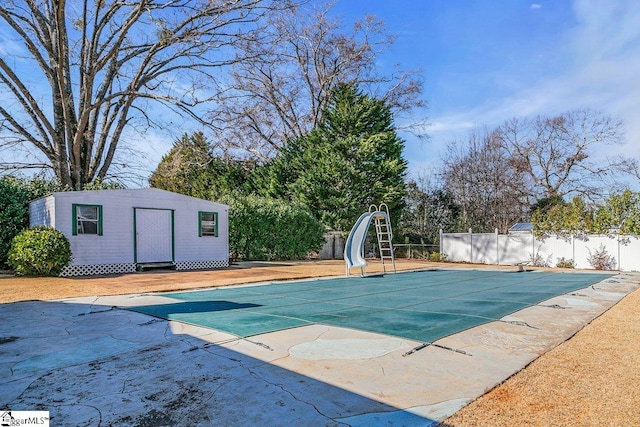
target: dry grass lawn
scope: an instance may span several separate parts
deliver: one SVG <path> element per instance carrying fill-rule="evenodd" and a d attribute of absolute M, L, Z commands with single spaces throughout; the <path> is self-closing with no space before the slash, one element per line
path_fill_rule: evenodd
<path fill-rule="evenodd" d="M 33 300 L 52 300 L 72 297 L 116 295 L 153 292 L 163 292 L 214 287 L 246 283 L 252 283 L 275 280 L 299 279 L 328 276 L 345 275 L 344 261 L 316 261 L 314 262 L 264 262 L 240 263 L 227 269 L 196 271 L 174 271 L 148 272 L 97 277 L 67 278 L 0 277 L 0 303 Z M 396 260 L 397 270 L 422 269 L 440 265 L 417 260 Z M 367 273 L 381 272 L 382 268 L 379 262 L 372 262 L 366 269 Z M 351 274 L 359 274 L 359 269 L 352 269 Z"/>
<path fill-rule="evenodd" d="M 538 359 L 502 384 L 445 421 L 447 426 L 640 426 L 640 289 L 588 325 L 571 339 Z M 247 264 L 228 269 L 211 271 L 139 273 L 116 276 L 75 279 L 63 278 L 28 278 L 0 277 L 0 303 L 30 300 L 49 300 L 81 296 L 95 296 L 193 289 L 244 283 L 338 275 L 344 274 L 344 264 L 339 261 Z M 420 261 L 398 260 L 398 270 L 420 269 L 443 266 Z M 372 263 L 367 269 L 367 273 L 380 271 L 379 263 Z"/>
<path fill-rule="evenodd" d="M 501 385 L 464 408 L 446 421 L 447 425 L 458 426 L 640 426 L 640 288 L 584 328 L 572 338 L 539 358 Z"/>

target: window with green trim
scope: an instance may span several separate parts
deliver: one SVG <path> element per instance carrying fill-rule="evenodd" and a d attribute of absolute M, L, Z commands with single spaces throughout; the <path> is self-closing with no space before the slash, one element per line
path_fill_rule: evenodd
<path fill-rule="evenodd" d="M 72 235 L 103 235 L 102 218 L 102 205 L 96 205 L 72 204 L 73 226 Z"/>
<path fill-rule="evenodd" d="M 199 229 L 199 236 L 209 236 L 218 237 L 218 212 L 208 212 L 198 211 Z"/>

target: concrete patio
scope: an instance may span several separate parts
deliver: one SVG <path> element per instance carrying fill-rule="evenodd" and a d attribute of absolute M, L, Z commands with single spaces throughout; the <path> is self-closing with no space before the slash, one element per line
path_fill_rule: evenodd
<path fill-rule="evenodd" d="M 0 305 L 0 408 L 15 410 L 50 410 L 52 425 L 133 425 L 137 426 L 212 425 L 323 425 L 369 426 L 374 425 L 434 425 L 501 382 L 550 349 L 556 347 L 640 285 L 640 273 L 623 273 L 584 289 L 549 300 L 503 318 L 442 339 L 426 347 L 421 342 L 318 324 L 239 339 L 233 335 L 127 311 L 126 307 L 163 303 L 167 300 L 151 294 L 72 298 L 55 301 L 28 301 Z"/>

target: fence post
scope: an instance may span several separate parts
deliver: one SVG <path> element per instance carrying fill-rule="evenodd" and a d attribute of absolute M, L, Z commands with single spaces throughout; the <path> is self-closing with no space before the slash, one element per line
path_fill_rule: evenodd
<path fill-rule="evenodd" d="M 618 259 L 618 271 L 622 271 L 621 266 L 621 257 L 620 240 L 620 236 L 618 233 L 617 237 L 617 241 Z"/>
<path fill-rule="evenodd" d="M 535 251 L 535 235 L 533 230 L 531 230 L 532 242 L 531 265 L 535 265 L 536 258 Z"/>
<path fill-rule="evenodd" d="M 499 239 L 498 228 L 495 228 L 496 244 L 496 265 L 500 265 L 499 260 Z"/>
<path fill-rule="evenodd" d="M 442 227 L 439 231 L 439 252 L 441 257 L 442 257 L 443 251 L 443 230 Z"/>
<path fill-rule="evenodd" d="M 470 248 L 470 263 L 473 263 L 473 235 L 472 228 L 469 228 L 469 232 Z"/>

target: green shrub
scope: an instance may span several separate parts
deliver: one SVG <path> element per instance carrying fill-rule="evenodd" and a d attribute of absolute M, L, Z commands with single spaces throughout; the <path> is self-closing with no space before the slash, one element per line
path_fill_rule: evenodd
<path fill-rule="evenodd" d="M 432 262 L 442 262 L 446 261 L 447 257 L 447 255 L 443 253 L 437 252 L 433 252 L 429 254 L 429 260 Z"/>
<path fill-rule="evenodd" d="M 12 240 L 17 234 L 28 226 L 29 219 L 28 214 L 28 208 L 29 194 L 21 181 L 12 177 L 4 177 L 0 179 L 0 269 L 8 266 L 7 259 Z"/>
<path fill-rule="evenodd" d="M 286 201 L 253 196 L 229 198 L 226 202 L 230 205 L 229 220 L 229 246 L 233 257 L 256 260 L 283 260 L 302 259 L 311 252 L 319 250 L 324 243 L 324 227 L 303 207 Z"/>
<path fill-rule="evenodd" d="M 576 267 L 575 266 L 574 260 L 570 259 L 566 260 L 563 256 L 562 258 L 559 258 L 557 264 L 556 263 L 556 268 L 568 268 L 572 269 Z"/>
<path fill-rule="evenodd" d="M 21 275 L 44 276 L 57 276 L 60 272 L 71 260 L 71 255 L 70 244 L 67 238 L 59 231 L 49 227 L 39 226 L 21 232 L 14 237 L 9 251 L 8 258 L 9 264 L 15 268 L 16 273 Z"/>
<path fill-rule="evenodd" d="M 8 262 L 8 253 L 10 249 L 12 240 L 17 234 L 28 227 L 29 223 L 29 218 L 28 209 L 29 201 L 41 197 L 54 191 L 59 191 L 61 187 L 55 182 L 36 177 L 30 179 L 8 176 L 0 177 L 0 269 L 9 267 Z"/>

